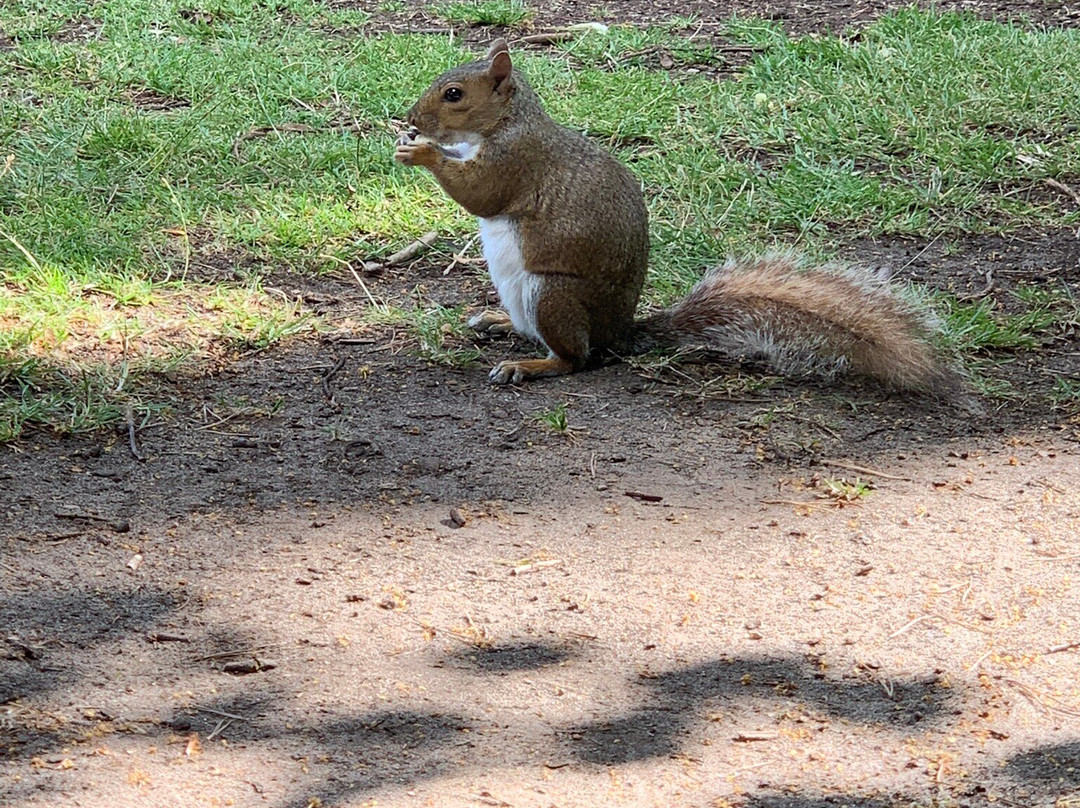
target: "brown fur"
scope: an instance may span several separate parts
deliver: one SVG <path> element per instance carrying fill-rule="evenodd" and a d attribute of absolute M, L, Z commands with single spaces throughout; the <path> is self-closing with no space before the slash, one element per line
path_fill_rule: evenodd
<path fill-rule="evenodd" d="M 732 262 L 708 274 L 682 302 L 639 323 L 636 347 L 640 351 L 654 346 L 710 348 L 735 358 L 762 359 L 788 375 L 815 375 L 827 378 L 846 371 L 873 378 L 891 387 L 941 393 L 959 390 L 959 378 L 941 362 L 931 344 L 933 329 L 926 313 L 902 298 L 883 277 L 866 269 L 818 267 L 802 271 L 790 257 L 775 256 L 751 262 Z"/>
<path fill-rule="evenodd" d="M 736 357 L 767 358 L 783 372 L 832 376 L 847 369 L 900 388 L 943 391 L 956 380 L 939 362 L 928 342 L 931 330 L 925 319 L 880 279 L 867 272 L 799 271 L 791 260 L 773 257 L 745 265 L 730 265 L 707 276 L 679 305 L 635 324 L 634 314 L 644 280 L 649 247 L 647 213 L 639 181 L 613 157 L 579 134 L 556 124 L 543 110 L 535 93 L 513 66 L 505 41 L 494 43 L 486 59 L 463 65 L 440 75 L 407 114 L 415 132 L 400 139 L 395 159 L 428 168 L 446 192 L 469 212 L 483 218 L 508 217 L 519 235 L 525 272 L 539 280 L 534 329 L 550 350 L 549 360 L 501 363 L 490 375 L 496 384 L 581 370 L 591 352 L 606 350 L 624 353 L 662 346 L 702 346 Z M 469 140 L 480 143 L 472 159 L 461 160 L 454 147 Z M 494 322 L 480 318 L 480 326 L 498 328 Z"/>

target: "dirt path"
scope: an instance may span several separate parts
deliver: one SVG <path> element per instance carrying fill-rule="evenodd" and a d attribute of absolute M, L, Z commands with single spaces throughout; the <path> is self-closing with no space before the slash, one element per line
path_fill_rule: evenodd
<path fill-rule="evenodd" d="M 828 388 L 779 382 L 755 391 L 753 370 L 699 363 L 637 369 L 623 365 L 517 390 L 488 388 L 483 369 L 442 368 L 411 355 L 405 335 L 376 329 L 352 344 L 302 342 L 247 357 L 218 374 L 161 381 L 174 411 L 139 430 L 137 461 L 123 431 L 89 440 L 32 439 L 4 452 L 0 472 L 0 804 L 16 806 L 512 806 L 516 808 L 626 806 L 1069 806 L 1080 801 L 1080 425 L 1075 412 L 1033 407 L 1022 397 L 977 419 L 931 402 L 896 399 L 852 384 Z M 1005 306 L 1017 284 L 1079 284 L 1080 244 L 1073 233 L 1025 234 L 944 244 L 899 241 L 849 246 L 858 255 L 940 288 L 976 295 L 993 265 L 993 295 Z M 371 282 L 373 293 L 404 301 L 420 286 L 444 304 L 482 304 L 488 289 L 482 277 L 429 261 Z M 1021 392 L 1045 393 L 1059 375 L 1077 373 L 1076 335 L 1008 367 L 1006 377 Z M 366 303 L 352 281 L 281 279 L 316 305 L 344 317 Z M 538 417 L 564 404 L 570 429 L 555 432 Z M 482 345 L 488 363 L 525 347 L 498 341 Z M 1066 23 L 1070 6 L 1045 2 L 1047 22 Z M 642 19 L 673 4 L 627 3 Z M 874 483 L 866 496 L 854 496 L 855 480 Z M 799 31 L 801 7 L 784 17 Z M 572 14 L 569 1 L 546 12 Z"/>

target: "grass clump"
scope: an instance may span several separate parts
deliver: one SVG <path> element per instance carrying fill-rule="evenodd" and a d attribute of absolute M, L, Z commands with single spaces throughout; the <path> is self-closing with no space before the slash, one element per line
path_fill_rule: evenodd
<path fill-rule="evenodd" d="M 531 21 L 535 13 L 521 0 L 470 0 L 463 2 L 446 2 L 432 5 L 431 10 L 451 24 L 474 26 L 493 25 L 514 28 Z"/>

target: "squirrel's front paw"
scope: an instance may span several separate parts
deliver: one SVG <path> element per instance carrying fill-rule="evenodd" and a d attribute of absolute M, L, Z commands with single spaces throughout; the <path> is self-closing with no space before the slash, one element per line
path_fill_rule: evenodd
<path fill-rule="evenodd" d="M 509 334 L 513 332 L 513 325 L 508 314 L 497 310 L 488 310 L 471 317 L 467 322 L 468 326 L 479 333 L 484 333 L 494 335 Z"/>
<path fill-rule="evenodd" d="M 400 135 L 397 141 L 394 156 L 395 160 L 407 166 L 428 166 L 434 164 L 439 155 L 436 143 L 413 129 Z"/>

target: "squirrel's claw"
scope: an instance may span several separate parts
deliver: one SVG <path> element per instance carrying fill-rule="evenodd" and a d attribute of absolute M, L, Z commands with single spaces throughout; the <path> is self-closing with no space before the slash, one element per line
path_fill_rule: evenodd
<path fill-rule="evenodd" d="M 517 362 L 507 360 L 500 363 L 491 370 L 489 374 L 489 380 L 491 384 L 500 386 L 519 383 L 523 380 L 524 376 L 522 369 Z"/>
<path fill-rule="evenodd" d="M 415 127 L 409 127 L 408 129 L 401 132 L 396 141 L 396 146 L 409 145 L 420 135 L 420 131 Z"/>

